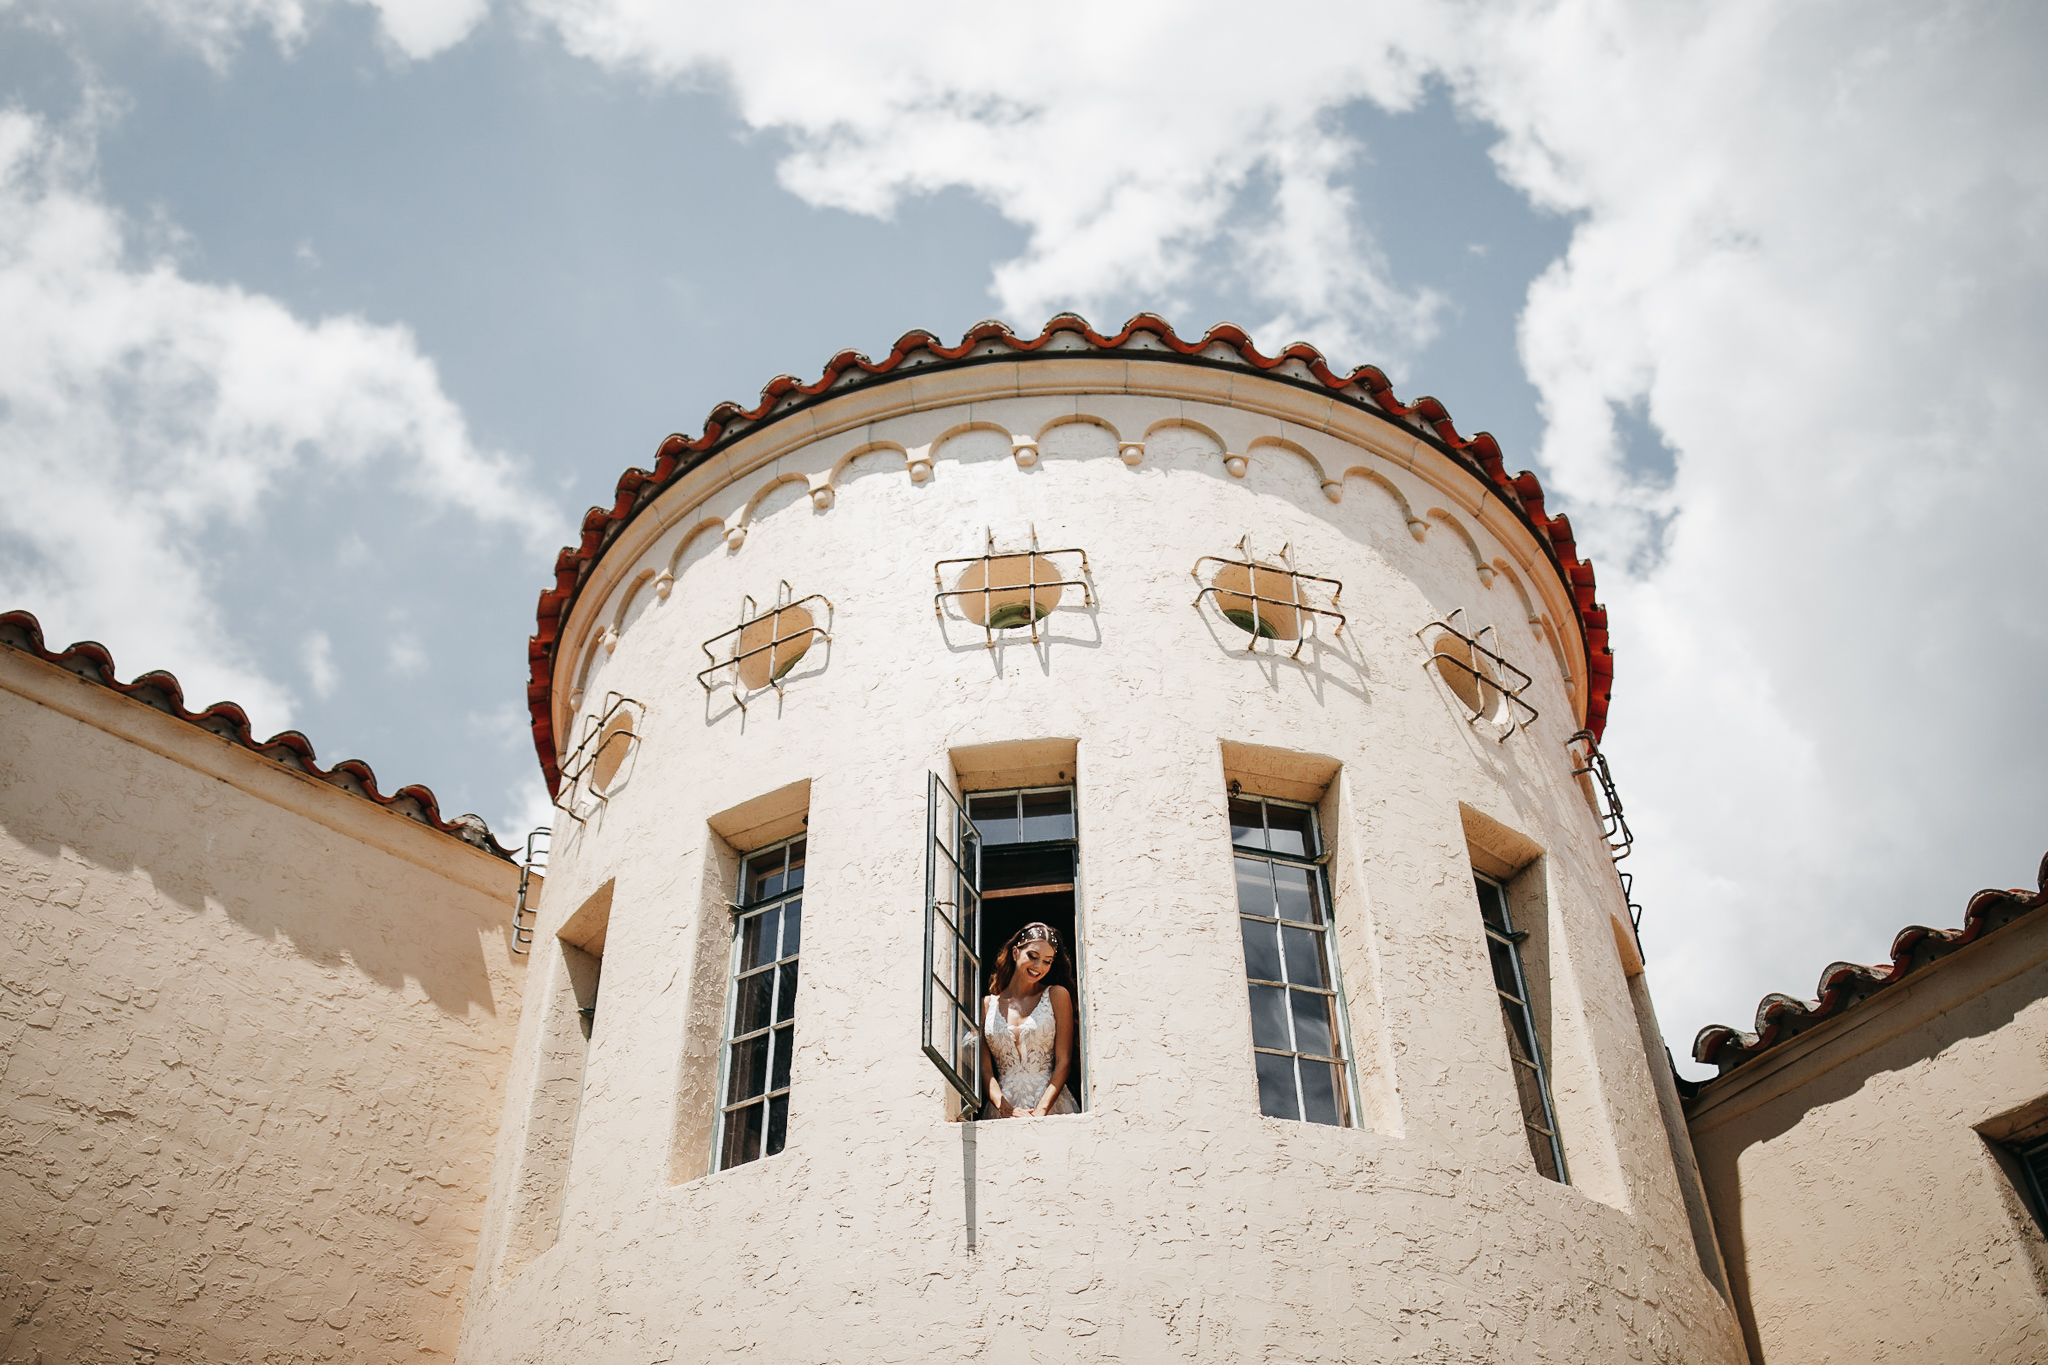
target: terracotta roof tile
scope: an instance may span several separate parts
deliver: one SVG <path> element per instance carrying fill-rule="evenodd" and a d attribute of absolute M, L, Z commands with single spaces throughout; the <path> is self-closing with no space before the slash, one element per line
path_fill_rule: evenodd
<path fill-rule="evenodd" d="M 1969 899 L 1962 928 L 1945 930 L 1912 925 L 1899 933 L 1893 942 L 1890 962 L 1869 966 L 1844 962 L 1833 963 L 1821 974 L 1815 999 L 1803 999 L 1777 993 L 1764 996 L 1757 1008 L 1753 1033 L 1718 1024 L 1705 1026 L 1696 1037 L 1692 1053 L 1696 1061 L 1717 1066 L 1722 1076 L 1781 1043 L 1838 1016 L 1917 971 L 2032 912 L 2048 907 L 2048 855 L 2044 855 L 2037 877 L 2037 891 L 1984 889 Z"/>
<path fill-rule="evenodd" d="M 1458 433 L 1446 408 L 1434 397 L 1403 404 L 1380 369 L 1368 365 L 1340 375 L 1313 346 L 1296 342 L 1270 357 L 1259 352 L 1243 328 L 1221 323 L 1194 340 L 1181 339 L 1163 318 L 1140 313 L 1114 335 L 1101 335 L 1075 314 L 1054 317 L 1036 337 L 1022 338 L 998 320 L 977 324 L 953 347 L 924 330 L 908 332 L 880 362 L 848 349 L 832 357 L 818 380 L 807 383 L 785 374 L 770 381 L 752 409 L 728 402 L 713 408 L 700 436 L 671 435 L 659 445 L 653 469 L 629 468 L 619 477 L 612 506 L 591 508 L 583 518 L 579 543 L 559 551 L 553 584 L 539 596 L 536 634 L 529 640 L 529 703 L 535 747 L 551 793 L 559 787 L 550 702 L 555 652 L 560 630 L 595 563 L 639 511 L 671 482 L 743 434 L 857 385 L 886 381 L 912 370 L 1118 350 L 1186 364 L 1257 370 L 1279 381 L 1330 391 L 1415 433 L 1468 468 L 1536 535 L 1571 593 L 1586 641 L 1588 687 L 1586 726 L 1597 737 L 1604 731 L 1613 676 L 1604 609 L 1597 603 L 1592 566 L 1579 558 L 1567 519 L 1545 512 L 1541 487 L 1532 472 L 1508 475 L 1496 440 L 1485 431 L 1468 438 Z"/>
<path fill-rule="evenodd" d="M 346 760 L 324 769 L 317 761 L 312 743 L 299 731 L 285 731 L 260 741 L 254 737 L 244 710 L 232 702 L 218 702 L 197 713 L 184 709 L 182 688 L 174 674 L 160 670 L 142 674 L 127 683 L 118 682 L 110 653 L 97 642 L 79 642 L 58 653 L 45 648 L 39 621 L 27 610 L 0 613 L 0 643 L 55 665 L 110 690 L 228 740 L 284 766 L 291 767 L 508 861 L 513 852 L 498 843 L 481 817 L 471 814 L 444 821 L 432 790 L 422 785 L 407 785 L 388 795 L 380 793 L 373 770 L 361 760 Z"/>

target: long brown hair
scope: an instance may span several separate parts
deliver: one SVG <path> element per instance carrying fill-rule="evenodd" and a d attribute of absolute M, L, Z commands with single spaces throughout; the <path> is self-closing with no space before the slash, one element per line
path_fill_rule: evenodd
<path fill-rule="evenodd" d="M 988 988 L 988 994 L 1000 995 L 1016 971 L 1019 950 L 1027 943 L 1041 941 L 1050 943 L 1054 950 L 1054 961 L 1045 979 L 1045 986 L 1060 985 L 1067 989 L 1071 997 L 1077 997 L 1075 979 L 1070 959 L 1058 931 L 1044 922 L 1031 922 L 1019 929 L 1008 941 L 994 960 Z"/>

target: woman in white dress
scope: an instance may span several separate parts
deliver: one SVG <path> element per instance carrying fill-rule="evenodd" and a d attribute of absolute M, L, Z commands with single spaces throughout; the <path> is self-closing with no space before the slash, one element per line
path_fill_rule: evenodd
<path fill-rule="evenodd" d="M 1080 1107 L 1066 1084 L 1071 1071 L 1075 1025 L 1074 975 L 1056 930 L 1036 921 L 1026 925 L 1011 938 L 994 961 L 984 1012 L 983 1064 L 990 1079 L 987 1112 L 1000 1119 L 1077 1113 Z"/>

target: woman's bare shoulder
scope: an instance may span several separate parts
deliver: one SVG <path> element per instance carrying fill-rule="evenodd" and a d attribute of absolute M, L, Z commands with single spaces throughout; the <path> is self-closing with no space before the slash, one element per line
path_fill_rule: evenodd
<path fill-rule="evenodd" d="M 1049 991 L 1052 999 L 1056 1005 L 1066 1005 L 1071 1006 L 1072 1000 L 1071 992 L 1064 986 L 1056 983 L 1049 986 Z"/>

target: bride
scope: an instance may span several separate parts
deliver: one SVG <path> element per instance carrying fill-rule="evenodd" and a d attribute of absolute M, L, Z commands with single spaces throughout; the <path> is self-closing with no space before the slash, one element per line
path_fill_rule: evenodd
<path fill-rule="evenodd" d="M 1070 1073 L 1075 1025 L 1073 973 L 1056 931 L 1042 922 L 1026 924 L 1011 938 L 994 961 L 984 1012 L 983 1066 L 989 1078 L 989 1108 L 998 1119 L 1079 1113 L 1079 1105 L 1066 1085 Z"/>

